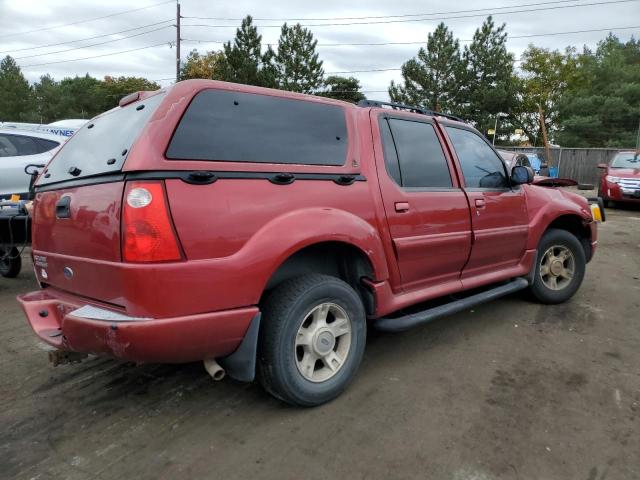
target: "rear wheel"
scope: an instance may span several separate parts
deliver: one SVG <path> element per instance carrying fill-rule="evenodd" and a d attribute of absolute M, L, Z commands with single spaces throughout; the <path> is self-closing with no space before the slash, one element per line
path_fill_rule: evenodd
<path fill-rule="evenodd" d="M 362 302 L 354 289 L 340 279 L 326 275 L 310 274 L 284 282 L 271 293 L 262 307 L 263 317 L 259 342 L 258 378 L 265 389 L 274 396 L 294 405 L 305 406 L 319 405 L 336 397 L 344 390 L 355 375 L 363 356 L 366 338 L 366 319 Z"/>
<path fill-rule="evenodd" d="M 6 278 L 15 278 L 20 273 L 22 264 L 20 253 L 17 248 L 14 247 L 9 249 L 1 248 L 0 246 L 0 275 Z"/>
<path fill-rule="evenodd" d="M 543 303 L 550 304 L 562 303 L 572 297 L 581 285 L 585 271 L 586 260 L 583 248 L 579 240 L 572 234 L 566 230 L 550 229 L 543 236 L 539 244 L 534 279 L 530 289 L 536 299 Z"/>

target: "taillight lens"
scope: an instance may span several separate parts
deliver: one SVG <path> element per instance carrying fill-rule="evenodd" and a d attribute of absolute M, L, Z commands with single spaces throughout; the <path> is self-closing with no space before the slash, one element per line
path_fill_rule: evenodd
<path fill-rule="evenodd" d="M 173 228 L 162 182 L 128 182 L 124 197 L 122 239 L 124 260 L 130 262 L 152 262 L 173 261 L 182 259 L 177 239 Z"/>

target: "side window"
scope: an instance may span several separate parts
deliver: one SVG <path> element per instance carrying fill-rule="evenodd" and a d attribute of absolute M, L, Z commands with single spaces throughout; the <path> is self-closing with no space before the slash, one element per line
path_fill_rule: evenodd
<path fill-rule="evenodd" d="M 446 127 L 449 136 L 453 144 L 462 168 L 466 186 L 470 188 L 507 188 L 509 184 L 506 174 L 504 164 L 500 159 L 481 137 L 470 131 L 453 127 Z"/>
<path fill-rule="evenodd" d="M 341 166 L 346 163 L 348 136 L 344 109 L 340 106 L 284 97 L 209 89 L 197 94 L 187 109 L 176 130 L 166 153 L 168 160 L 195 160 Z"/>
<path fill-rule="evenodd" d="M 11 140 L 12 135 L 0 135 L 0 157 L 10 157 L 18 155 L 18 150 Z"/>
<path fill-rule="evenodd" d="M 38 145 L 38 153 L 43 153 L 51 150 L 59 146 L 59 143 L 51 140 L 44 139 L 38 138 L 34 138 Z"/>
<path fill-rule="evenodd" d="M 13 145 L 16 151 L 15 156 L 22 156 L 33 155 L 39 153 L 39 149 L 37 144 L 32 138 L 24 136 L 16 135 L 7 135 L 5 138 Z"/>
<path fill-rule="evenodd" d="M 452 188 L 452 182 L 447 161 L 444 155 L 440 142 L 432 125 L 427 123 L 396 119 L 388 119 L 388 121 L 396 153 L 399 170 L 400 182 L 389 167 L 394 162 L 387 159 L 387 151 L 391 148 L 385 145 L 385 160 L 390 175 L 400 186 L 412 188 Z M 383 143 L 389 143 L 385 137 L 383 128 Z"/>
<path fill-rule="evenodd" d="M 399 163 L 397 154 L 390 128 L 387 120 L 381 117 L 380 121 L 380 125 L 383 149 L 384 153 L 385 166 L 389 175 L 398 185 L 402 185 L 402 179 L 400 171 Z"/>

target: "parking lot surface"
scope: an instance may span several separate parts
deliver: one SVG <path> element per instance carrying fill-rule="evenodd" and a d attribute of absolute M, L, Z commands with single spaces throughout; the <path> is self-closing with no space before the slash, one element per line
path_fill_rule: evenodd
<path fill-rule="evenodd" d="M 583 287 L 568 304 L 543 307 L 520 293 L 400 334 L 370 332 L 364 362 L 354 383 L 339 399 L 316 409 L 300 409 L 287 406 L 265 394 L 258 385 L 226 381 L 214 382 L 200 365 L 137 365 L 96 357 L 79 364 L 51 367 L 45 350 L 26 323 L 14 296 L 37 288 L 28 263 L 17 280 L 0 278 L 0 433 L 0 479 L 174 479 L 178 478 L 355 479 L 574 479 L 595 480 L 640 478 L 640 209 L 608 210 L 608 221 L 600 227 L 600 247 L 589 266 Z"/>

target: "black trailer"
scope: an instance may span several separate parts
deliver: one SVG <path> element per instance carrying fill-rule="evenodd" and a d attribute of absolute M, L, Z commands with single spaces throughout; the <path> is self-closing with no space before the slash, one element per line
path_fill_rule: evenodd
<path fill-rule="evenodd" d="M 31 244 L 31 219 L 27 209 L 26 201 L 20 200 L 16 202 L 12 201 L 4 201 L 0 200 L 0 276 L 8 278 L 14 278 L 20 273 L 22 265 L 21 256 L 25 248 Z M 30 175 L 29 197 L 28 200 L 32 199 L 34 195 L 34 184 L 39 174 L 40 169 L 45 165 L 30 164 L 25 167 L 25 174 Z"/>

